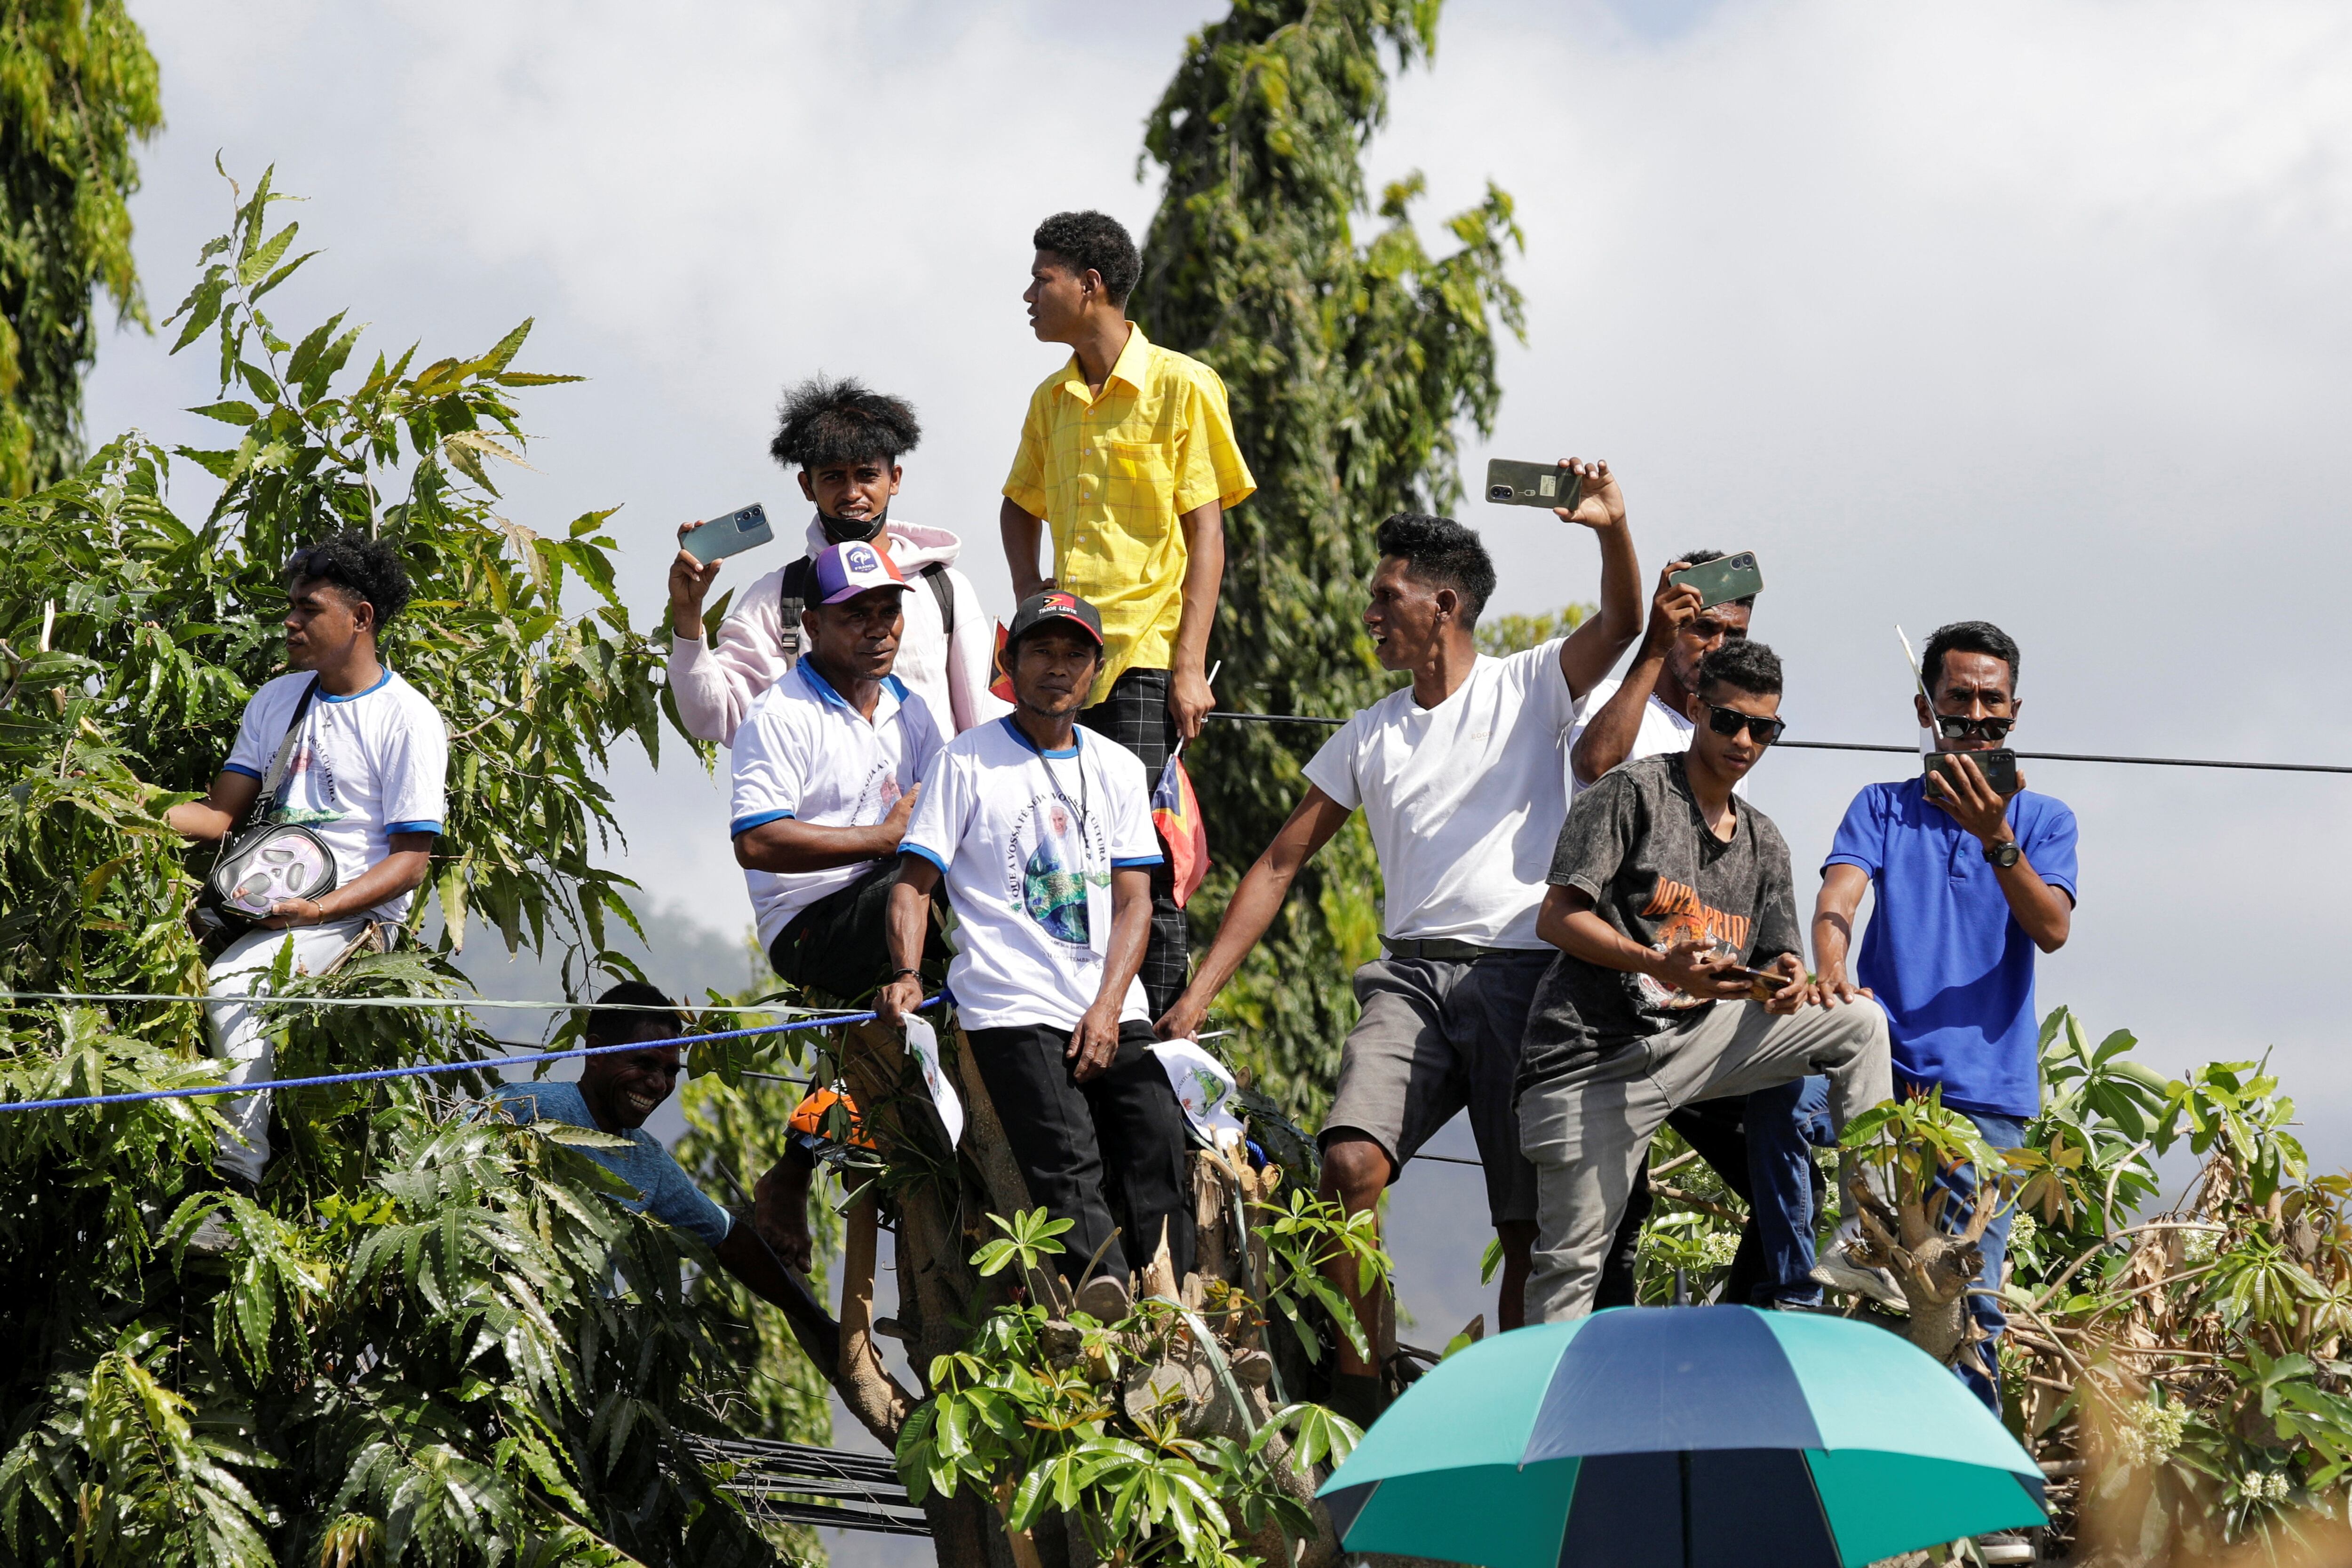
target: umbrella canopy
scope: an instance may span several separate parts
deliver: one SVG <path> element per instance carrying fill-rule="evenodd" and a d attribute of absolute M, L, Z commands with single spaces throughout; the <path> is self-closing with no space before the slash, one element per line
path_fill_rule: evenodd
<path fill-rule="evenodd" d="M 1903 1551 L 2045 1520 L 2040 1468 L 1982 1404 L 1934 1359 L 1885 1330 L 1833 1317 L 1717 1307 L 1608 1310 L 1583 1319 L 1506 1333 L 1453 1354 L 1408 1389 L 1319 1490 L 1347 1550 L 1431 1557 L 1504 1568 L 1853 1568 Z"/>

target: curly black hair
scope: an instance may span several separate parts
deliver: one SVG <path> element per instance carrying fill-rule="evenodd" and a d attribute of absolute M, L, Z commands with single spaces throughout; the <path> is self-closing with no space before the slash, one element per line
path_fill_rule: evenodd
<path fill-rule="evenodd" d="M 1976 653 L 2005 661 L 2010 672 L 2011 696 L 2015 695 L 2019 676 L 2020 651 L 2014 640 L 1994 624 L 1981 620 L 1947 623 L 1929 634 L 1922 660 L 1922 676 L 1930 693 L 1939 690 L 1944 672 L 1945 655 L 1951 652 Z"/>
<path fill-rule="evenodd" d="M 1376 546 L 1381 556 L 1403 559 L 1415 577 L 1428 585 L 1454 589 L 1462 602 L 1465 623 L 1474 623 L 1496 587 L 1496 576 L 1491 559 L 1477 533 L 1454 519 L 1437 516 L 1399 513 L 1382 521 L 1376 534 Z"/>
<path fill-rule="evenodd" d="M 1743 639 L 1733 639 L 1725 642 L 1703 658 L 1698 674 L 1698 692 L 1702 696 L 1718 682 L 1758 695 L 1780 695 L 1783 689 L 1782 664 L 1768 643 Z"/>
<path fill-rule="evenodd" d="M 1093 270 L 1099 275 L 1111 303 L 1123 306 L 1140 277 L 1140 255 L 1128 230 L 1116 220 L 1097 210 L 1056 213 L 1041 223 L 1032 236 L 1034 249 L 1057 255 L 1076 271 Z"/>
<path fill-rule="evenodd" d="M 625 1009 L 646 1008 L 675 1008 L 677 1004 L 662 991 L 646 982 L 631 980 L 620 982 L 606 989 L 597 999 L 599 1005 L 589 1012 L 583 1031 L 591 1041 L 608 1044 L 625 1043 L 648 1022 L 658 1024 L 673 1033 L 683 1032 L 683 1015 Z"/>
<path fill-rule="evenodd" d="M 373 607 L 373 630 L 378 633 L 412 601 L 411 582 L 396 551 L 390 544 L 352 529 L 296 550 L 287 562 L 284 575 L 289 584 L 302 580 L 328 582 Z"/>
<path fill-rule="evenodd" d="M 809 469 L 877 456 L 891 464 L 919 443 L 920 429 L 914 408 L 904 400 L 873 392 L 855 378 L 830 380 L 821 373 L 788 389 L 779 407 L 779 428 L 770 445 L 770 454 L 780 465 Z"/>

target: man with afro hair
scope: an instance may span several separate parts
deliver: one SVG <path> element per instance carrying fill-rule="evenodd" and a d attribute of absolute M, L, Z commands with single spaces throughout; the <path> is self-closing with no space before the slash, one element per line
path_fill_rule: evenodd
<path fill-rule="evenodd" d="M 723 562 L 703 563 L 681 548 L 667 574 L 674 636 L 667 677 L 684 727 L 698 737 L 730 746 L 756 698 L 797 661 L 807 644 L 802 612 L 814 601 L 810 577 L 815 557 L 830 546 L 861 541 L 883 544 L 903 577 L 919 590 L 905 595 L 905 624 L 894 674 L 927 705 L 940 729 L 949 736 L 1003 713 L 1005 705 L 989 693 L 993 652 L 991 622 L 970 580 L 954 567 L 961 545 L 958 535 L 889 516 L 904 474 L 898 459 L 917 446 L 921 433 L 914 409 L 904 400 L 873 391 L 854 378 L 829 379 L 821 373 L 786 391 L 770 452 L 780 465 L 797 469 L 800 490 L 814 507 L 802 557 L 756 580 L 738 597 L 711 643 L 705 638 L 704 603 Z"/>
<path fill-rule="evenodd" d="M 1041 341 L 1068 345 L 1071 356 L 1033 392 L 1003 495 L 1000 524 L 1017 601 L 1055 587 L 1096 605 L 1103 626 L 1105 660 L 1079 721 L 1138 754 L 1156 782 L 1179 743 L 1195 737 L 1214 701 L 1204 672 L 1224 559 L 1223 516 L 1255 488 L 1236 441 L 1223 382 L 1208 365 L 1150 341 L 1124 310 L 1140 275 L 1140 256 L 1126 228 L 1106 214 L 1090 211 L 1056 214 L 1037 226 L 1026 301 L 1032 330 Z M 1154 880 L 1153 928 L 1142 977 L 1155 1012 L 1171 1006 L 1188 980 L 1185 918 L 1173 895 L 1172 861 L 1164 858 Z M 1053 577 L 1040 570 L 1040 535 L 1051 528 Z"/>

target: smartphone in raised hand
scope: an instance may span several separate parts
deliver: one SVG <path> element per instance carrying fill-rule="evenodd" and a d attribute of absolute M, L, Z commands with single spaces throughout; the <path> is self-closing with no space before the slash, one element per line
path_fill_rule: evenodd
<path fill-rule="evenodd" d="M 770 542 L 774 537 L 761 504 L 756 502 L 694 528 L 680 538 L 679 546 L 705 564 Z"/>
<path fill-rule="evenodd" d="M 1754 551 L 1740 551 L 1717 559 L 1694 565 L 1672 575 L 1671 580 L 1678 585 L 1693 585 L 1700 591 L 1702 610 L 1759 593 L 1764 584 Z"/>
<path fill-rule="evenodd" d="M 1582 497 L 1582 481 L 1562 465 L 1532 463 L 1491 458 L 1487 468 L 1486 499 L 1494 504 L 1573 509 Z"/>
<path fill-rule="evenodd" d="M 1965 753 L 1933 752 L 1923 757 L 1923 779 L 1929 774 L 1943 774 L 1951 781 L 1955 777 L 1955 758 L 1967 755 L 1972 760 L 1989 786 L 1999 795 L 2005 798 L 2015 795 L 2020 789 L 2016 754 L 2011 748 L 2000 747 Z"/>

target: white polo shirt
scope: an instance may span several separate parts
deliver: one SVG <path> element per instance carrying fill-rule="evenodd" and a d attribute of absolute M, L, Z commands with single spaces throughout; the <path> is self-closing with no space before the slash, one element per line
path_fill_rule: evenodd
<path fill-rule="evenodd" d="M 914 786 L 941 747 L 940 737 L 928 706 L 894 676 L 885 677 L 871 721 L 860 714 L 803 658 L 758 696 L 734 738 L 731 755 L 730 838 L 785 817 L 821 826 L 869 826 L 882 821 L 903 792 Z M 745 875 L 763 949 L 803 910 L 868 873 L 877 862 L 865 862 L 800 874 L 747 869 Z"/>

